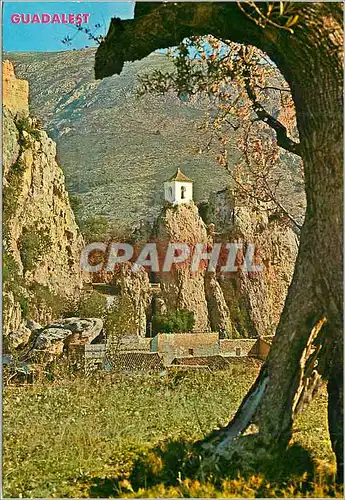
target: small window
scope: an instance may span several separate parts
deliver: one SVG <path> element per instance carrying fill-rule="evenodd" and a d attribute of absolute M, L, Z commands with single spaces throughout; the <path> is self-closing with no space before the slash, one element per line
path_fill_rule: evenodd
<path fill-rule="evenodd" d="M 241 348 L 237 347 L 236 350 L 236 356 L 240 356 L 241 354 Z"/>
<path fill-rule="evenodd" d="M 188 351 L 189 355 L 193 356 L 194 354 L 194 349 L 190 348 L 189 349 Z"/>
<path fill-rule="evenodd" d="M 169 194 L 170 200 L 173 196 L 173 192 L 172 187 L 169 187 Z"/>
<path fill-rule="evenodd" d="M 187 187 L 183 186 L 181 188 L 181 199 L 185 199 L 185 196 L 186 188 Z"/>

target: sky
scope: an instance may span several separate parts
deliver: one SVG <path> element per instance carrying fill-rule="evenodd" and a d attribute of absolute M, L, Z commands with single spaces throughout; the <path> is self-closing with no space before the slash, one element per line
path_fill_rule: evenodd
<path fill-rule="evenodd" d="M 43 13 L 50 14 L 45 19 L 52 19 L 53 14 L 59 14 L 61 19 L 61 14 L 66 14 L 67 19 L 69 14 L 89 14 L 88 23 L 82 26 L 88 27 L 95 36 L 107 34 L 111 17 L 119 17 L 124 20 L 133 18 L 135 2 L 89 2 L 79 1 L 57 2 L 12 2 L 4 0 L 3 5 L 3 50 L 7 52 L 15 52 L 38 51 L 46 52 L 78 49 L 97 45 L 94 41 L 88 39 L 86 34 L 78 31 L 74 25 L 59 23 L 45 23 L 23 24 L 21 16 L 13 16 L 13 14 L 25 14 L 24 20 L 28 19 L 27 14 L 31 14 L 31 21 L 33 13 L 39 14 L 40 21 Z M 73 39 L 70 45 L 63 44 L 62 40 L 67 36 Z M 20 18 L 20 23 L 15 23 L 11 20 Z M 99 28 L 94 27 L 99 24 Z"/>

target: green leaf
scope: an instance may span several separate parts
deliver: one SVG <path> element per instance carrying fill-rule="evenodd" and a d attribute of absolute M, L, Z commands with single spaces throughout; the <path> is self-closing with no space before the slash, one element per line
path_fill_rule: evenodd
<path fill-rule="evenodd" d="M 290 27 L 297 23 L 297 22 L 299 18 L 299 16 L 297 15 L 293 16 L 290 16 L 286 24 L 286 27 Z"/>
<path fill-rule="evenodd" d="M 281 17 L 284 13 L 284 2 L 279 2 L 280 6 L 280 15 Z"/>

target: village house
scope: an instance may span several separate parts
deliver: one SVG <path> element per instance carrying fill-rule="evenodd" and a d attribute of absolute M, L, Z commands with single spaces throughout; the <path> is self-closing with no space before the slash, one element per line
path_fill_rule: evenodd
<path fill-rule="evenodd" d="M 69 355 L 72 357 L 78 353 L 79 359 L 83 358 L 86 366 L 91 364 L 105 367 L 109 369 L 121 369 L 121 371 L 155 371 L 174 366 L 178 368 L 208 367 L 212 370 L 217 369 L 225 369 L 233 363 L 253 359 L 264 360 L 268 354 L 274 336 L 267 336 L 259 338 L 245 339 L 220 339 L 218 332 L 199 332 L 194 333 L 160 333 L 152 338 L 141 338 L 133 335 L 124 337 L 116 344 L 92 344 L 75 346 L 71 345 Z"/>

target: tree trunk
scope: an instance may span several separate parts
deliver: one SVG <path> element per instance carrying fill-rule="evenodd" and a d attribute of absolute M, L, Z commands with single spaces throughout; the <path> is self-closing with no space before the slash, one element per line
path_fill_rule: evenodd
<path fill-rule="evenodd" d="M 294 414 L 317 389 L 320 379 L 317 369 L 328 379 L 330 435 L 338 466 L 338 478 L 342 477 L 343 463 L 343 426 L 342 411 L 343 405 L 342 310 L 343 304 L 342 259 L 342 155 L 343 137 L 342 95 L 343 83 L 342 52 L 342 4 L 335 3 L 293 3 L 300 18 L 292 33 L 283 28 L 268 24 L 264 28 L 250 19 L 236 3 L 137 4 L 134 21 L 113 20 L 106 38 L 97 52 L 95 67 L 96 77 L 102 77 L 121 72 L 125 60 L 140 59 L 156 49 L 176 45 L 186 36 L 211 34 L 220 39 L 255 45 L 266 52 L 277 65 L 289 84 L 295 105 L 305 177 L 307 205 L 305 222 L 301 232 L 300 246 L 294 275 L 271 350 L 257 380 L 242 403 L 232 422 L 210 439 L 216 445 L 216 454 L 226 454 L 231 450 L 233 438 L 241 434 L 254 420 L 267 445 L 274 443 L 287 444 L 291 436 Z M 322 354 L 317 368 L 315 359 Z"/>
<path fill-rule="evenodd" d="M 329 431 L 332 444 L 332 447 L 337 459 L 337 481 L 342 484 L 343 481 L 344 466 L 343 459 L 344 461 L 343 446 L 344 435 L 343 422 L 344 418 L 343 409 L 343 368 L 339 362 L 329 375 L 328 384 L 328 419 Z"/>

